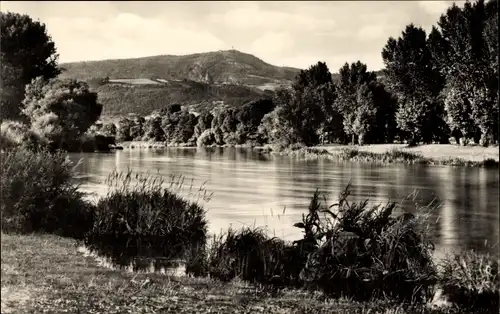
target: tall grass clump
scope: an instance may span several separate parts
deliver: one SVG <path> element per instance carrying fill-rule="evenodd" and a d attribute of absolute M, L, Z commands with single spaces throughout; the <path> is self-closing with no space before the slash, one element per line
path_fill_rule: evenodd
<path fill-rule="evenodd" d="M 75 165 L 61 152 L 51 153 L 45 150 L 33 151 L 23 148 L 15 148 L 1 153 L 0 161 L 1 165 L 1 227 L 3 232 L 16 232 L 20 233 L 41 232 L 54 233 L 64 236 L 82 238 L 92 223 L 92 205 L 83 200 L 83 195 L 73 181 Z"/>
<path fill-rule="evenodd" d="M 392 149 L 384 153 L 376 153 L 364 151 L 354 148 L 343 148 L 340 153 L 336 155 L 336 158 L 342 161 L 350 161 L 373 162 L 377 162 L 390 164 L 391 163 L 402 163 L 406 164 L 423 163 L 429 163 L 430 161 L 426 160 L 421 155 L 396 149 Z"/>
<path fill-rule="evenodd" d="M 498 259 L 488 254 L 482 254 L 472 251 L 466 251 L 459 254 L 449 255 L 441 261 L 440 268 L 440 284 L 443 290 L 443 295 L 447 297 L 450 301 L 467 310 L 478 309 L 488 309 L 498 312 L 499 308 L 500 292 L 499 294 L 500 284 L 498 264 Z"/>
<path fill-rule="evenodd" d="M 197 263 L 205 248 L 207 233 L 207 222 L 204 209 L 196 202 L 191 202 L 179 196 L 174 189 L 175 185 L 172 181 L 169 187 L 164 187 L 165 181 L 161 176 L 126 173 L 119 173 L 115 171 L 108 176 L 106 182 L 109 188 L 108 194 L 98 201 L 94 214 L 94 224 L 86 239 L 86 244 L 92 249 L 110 258 L 119 265 L 126 265 L 133 261 L 134 257 L 161 257 L 169 259 L 187 259 L 189 267 L 194 267 L 192 263 Z M 179 190 L 182 183 L 176 182 Z"/>
<path fill-rule="evenodd" d="M 387 297 L 410 302 L 423 302 L 430 299 L 434 292 L 434 285 L 437 279 L 435 266 L 432 257 L 433 245 L 427 237 L 427 230 L 424 226 L 422 216 L 405 213 L 397 217 L 393 217 L 393 212 L 396 207 L 396 203 L 389 203 L 384 206 L 368 207 L 368 202 L 351 203 L 347 200 L 350 193 L 349 184 L 339 198 L 339 202 L 328 207 L 321 203 L 318 192 L 313 195 L 308 215 L 303 218 L 303 222 L 295 225 L 305 230 L 303 245 L 308 244 L 312 250 L 301 274 L 301 279 L 309 286 L 319 288 L 330 294 L 364 300 L 372 298 Z"/>
<path fill-rule="evenodd" d="M 299 251 L 289 243 L 277 238 L 270 238 L 263 229 L 255 228 L 245 227 L 239 230 L 228 229 L 227 233 L 215 236 L 209 249 L 208 258 L 208 272 L 211 277 L 224 281 L 228 281 L 237 278 L 255 283 L 278 286 L 298 286 L 298 278 L 305 258 L 300 256 Z"/>

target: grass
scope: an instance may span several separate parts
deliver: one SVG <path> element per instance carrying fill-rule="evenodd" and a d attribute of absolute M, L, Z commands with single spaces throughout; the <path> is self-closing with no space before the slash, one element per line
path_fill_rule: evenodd
<path fill-rule="evenodd" d="M 250 228 L 246 227 L 236 231 L 230 228 L 227 233 L 214 237 L 208 255 L 208 272 L 210 276 L 225 281 L 229 281 L 235 278 L 239 278 L 250 282 L 280 287 L 289 286 L 299 286 L 299 275 L 302 268 L 305 263 L 306 255 L 300 255 L 300 251 L 288 243 L 278 238 L 269 238 L 264 230 L 257 228 Z"/>
<path fill-rule="evenodd" d="M 425 145 L 414 148 L 409 148 L 404 145 L 385 145 L 353 146 L 311 147 L 298 147 L 286 148 L 281 150 L 271 149 L 271 152 L 279 155 L 296 157 L 308 159 L 314 159 L 323 158 L 329 160 L 340 162 L 350 161 L 367 163 L 390 164 L 416 164 L 457 166 L 468 167 L 487 167 L 496 168 L 499 164 L 499 158 L 498 147 L 491 147 L 487 148 L 479 147 L 457 147 L 453 145 Z"/>
<path fill-rule="evenodd" d="M 357 302 L 345 299 L 335 300 L 329 299 L 320 293 L 314 294 L 299 290 L 285 290 L 271 293 L 253 285 L 237 280 L 226 283 L 206 278 L 169 277 L 158 274 L 137 274 L 99 267 L 94 259 L 79 254 L 76 249 L 78 243 L 74 240 L 51 235 L 13 235 L 1 234 L 1 291 L 2 313 L 127 313 L 314 313 L 355 313 L 366 314 L 383 313 L 388 314 L 411 313 L 460 313 L 459 309 L 431 309 L 420 306 L 405 308 L 393 303 L 379 301 L 365 302 Z"/>
<path fill-rule="evenodd" d="M 443 288 L 443 293 L 452 301 L 465 309 L 477 308 L 498 309 L 500 298 L 500 281 L 498 265 L 498 258 L 489 255 L 479 254 L 473 251 L 468 251 L 446 257 L 442 262 L 441 271 L 441 284 Z"/>

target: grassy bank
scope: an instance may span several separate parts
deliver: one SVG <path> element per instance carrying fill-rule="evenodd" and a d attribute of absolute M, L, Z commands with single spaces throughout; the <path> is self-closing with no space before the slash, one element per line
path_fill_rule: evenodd
<path fill-rule="evenodd" d="M 52 235 L 13 235 L 1 234 L 1 291 L 2 313 L 60 313 L 64 312 L 75 313 L 250 313 L 416 313 L 459 313 L 459 310 L 432 310 L 425 307 L 405 308 L 386 302 L 356 302 L 343 299 L 337 300 L 328 299 L 319 293 L 313 294 L 298 290 L 286 290 L 272 293 L 238 280 L 225 283 L 206 278 L 168 277 L 158 274 L 136 274 L 102 268 L 91 258 L 77 252 L 77 241 Z"/>
<path fill-rule="evenodd" d="M 274 154 L 284 156 L 290 156 L 308 159 L 316 159 L 321 158 L 334 161 L 349 161 L 369 163 L 390 164 L 418 164 L 459 166 L 470 167 L 498 167 L 499 163 L 499 154 L 498 147 L 490 147 L 486 148 L 478 146 L 460 147 L 462 146 L 436 144 L 413 147 L 409 147 L 403 144 L 382 144 L 380 145 L 352 146 L 332 146 L 302 147 L 298 146 L 284 149 L 267 149 Z"/>

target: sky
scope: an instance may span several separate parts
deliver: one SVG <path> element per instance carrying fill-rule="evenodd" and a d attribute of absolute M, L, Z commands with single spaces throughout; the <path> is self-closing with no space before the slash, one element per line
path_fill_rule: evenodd
<path fill-rule="evenodd" d="M 326 62 L 331 71 L 336 72 L 346 62 L 363 61 L 371 71 L 383 68 L 381 51 L 390 36 L 398 37 L 407 24 L 412 23 L 429 31 L 439 17 L 454 1 L 293 1 L 289 2 L 255 1 L 191 1 L 187 2 L 133 1 L 74 1 L 1 1 L 0 10 L 26 14 L 46 25 L 49 33 L 56 45 L 61 63 L 65 62 L 131 58 L 168 54 L 179 55 L 212 51 L 233 49 L 252 54 L 273 65 L 297 67 L 303 69 L 319 61 Z"/>

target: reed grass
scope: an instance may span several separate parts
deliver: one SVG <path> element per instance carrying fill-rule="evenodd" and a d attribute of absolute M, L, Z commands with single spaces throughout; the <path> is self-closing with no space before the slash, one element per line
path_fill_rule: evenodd
<path fill-rule="evenodd" d="M 491 158 L 487 158 L 481 161 L 475 161 L 458 158 L 428 158 L 418 153 L 408 152 L 398 149 L 393 148 L 383 153 L 379 153 L 364 151 L 354 148 L 349 147 L 340 149 L 336 154 L 324 149 L 298 146 L 284 148 L 277 147 L 269 148 L 263 152 L 270 152 L 276 155 L 294 157 L 306 159 L 325 159 L 337 162 L 344 162 L 349 161 L 366 163 L 385 164 L 413 164 L 436 165 L 445 165 L 449 166 L 498 168 L 499 162 Z"/>
<path fill-rule="evenodd" d="M 500 282 L 498 264 L 498 258 L 487 254 L 482 254 L 472 251 L 467 251 L 456 254 L 448 255 L 440 264 L 440 284 L 443 290 L 443 294 L 451 301 L 466 310 L 479 309 L 487 309 L 498 312 L 500 296 Z"/>
<path fill-rule="evenodd" d="M 201 185 L 196 194 L 192 192 L 192 180 L 190 190 L 191 194 L 198 197 L 198 201 L 189 201 L 179 196 L 179 192 L 182 191 L 185 181 L 185 177 L 171 177 L 170 183 L 167 187 L 165 179 L 159 175 L 132 173 L 129 169 L 126 173 L 113 171 L 106 180 L 108 187 L 108 194 L 99 200 L 94 211 L 94 223 L 86 238 L 86 244 L 90 249 L 108 257 L 114 258 L 114 262 L 121 265 L 128 265 L 136 256 L 143 256 L 151 258 L 158 257 L 177 259 L 187 259 L 190 269 L 196 272 L 196 266 L 192 263 L 199 264 L 199 256 L 205 248 L 207 237 L 207 221 L 205 215 L 205 210 L 197 203 L 201 199 L 207 201 L 211 197 Z"/>

